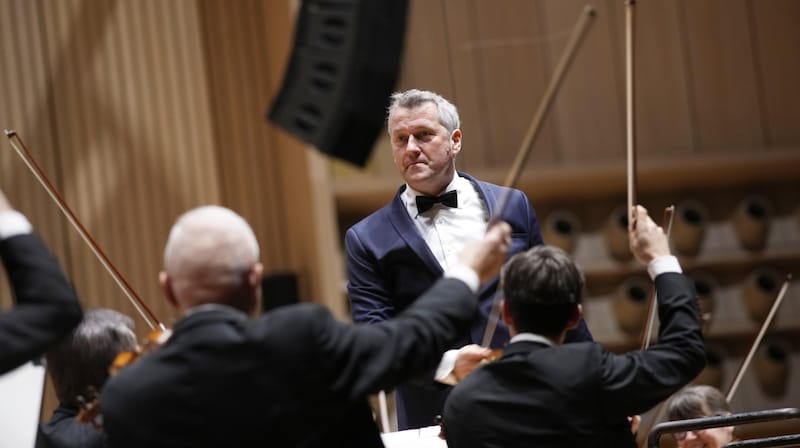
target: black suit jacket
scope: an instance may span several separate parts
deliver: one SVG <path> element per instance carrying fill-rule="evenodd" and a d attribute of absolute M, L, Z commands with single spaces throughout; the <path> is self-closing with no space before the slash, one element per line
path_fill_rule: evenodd
<path fill-rule="evenodd" d="M 349 325 L 336 320 L 321 304 L 304 304 L 280 308 L 254 320 L 230 308 L 220 306 L 190 314 L 178 322 L 170 339 L 165 346 L 125 369 L 106 383 L 101 395 L 101 408 L 110 447 L 241 447 L 264 446 L 297 447 L 382 447 L 382 443 L 365 396 L 393 387 L 416 371 L 435 365 L 443 351 L 468 327 L 478 299 L 462 281 L 443 278 L 401 315 L 390 321 L 374 325 Z"/>
<path fill-rule="evenodd" d="M 346 231 L 345 246 L 347 255 L 348 289 L 351 313 L 354 322 L 375 323 L 392 318 L 412 303 L 443 274 L 443 270 L 415 226 L 400 197 L 406 187 L 402 185 L 391 202 Z M 402 385 L 398 390 L 397 401 L 399 430 L 434 425 L 434 416 L 440 415 L 449 387 L 434 384 L 432 370 L 414 382 Z M 514 189 L 510 194 L 503 218 L 512 226 L 512 242 L 507 257 L 543 243 L 536 214 L 527 197 L 522 191 Z M 469 332 L 465 332 L 452 349 L 471 343 L 481 344 L 492 306 L 492 299 L 497 288 L 497 279 L 485 284 L 480 293 L 480 306 Z M 486 206 L 490 216 L 494 216 L 505 188 L 478 180 L 464 173 L 457 173 L 472 183 Z M 509 339 L 508 327 L 500 320 L 489 346 L 502 347 Z M 582 319 L 579 328 L 568 333 L 567 342 L 593 340 L 585 323 Z"/>
<path fill-rule="evenodd" d="M 77 408 L 60 404 L 54 411 L 50 420 L 39 425 L 35 448 L 105 448 L 105 434 L 90 424 L 79 423 L 75 418 L 79 412 Z"/>
<path fill-rule="evenodd" d="M 82 319 L 82 311 L 73 289 L 62 272 L 56 260 L 39 238 L 31 233 L 12 237 L 0 241 L 0 253 L 16 300 L 14 308 L 0 315 L 0 374 L 7 372 L 42 354 L 52 345 L 74 328 Z"/>
<path fill-rule="evenodd" d="M 700 372 L 705 364 L 705 355 L 693 285 L 685 276 L 675 273 L 665 273 L 656 278 L 660 318 L 659 343 L 646 350 L 617 355 L 606 352 L 601 345 L 593 343 L 576 343 L 551 347 L 535 342 L 516 342 L 509 345 L 501 359 L 475 370 L 452 391 L 445 405 L 444 426 L 449 448 L 492 447 L 615 447 L 636 446 L 625 418 L 646 411 L 686 384 Z"/>

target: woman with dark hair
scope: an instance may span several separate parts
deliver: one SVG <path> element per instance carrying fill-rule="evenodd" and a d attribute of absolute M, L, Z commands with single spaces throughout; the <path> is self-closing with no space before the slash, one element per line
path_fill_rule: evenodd
<path fill-rule="evenodd" d="M 727 415 L 731 414 L 730 406 L 725 397 L 718 389 L 707 385 L 699 385 L 686 388 L 680 391 L 673 396 L 668 405 L 667 414 L 669 420 L 682 420 L 705 417 Z M 727 426 L 672 433 L 680 448 L 695 448 L 699 447 L 720 448 L 733 440 L 734 426 Z"/>

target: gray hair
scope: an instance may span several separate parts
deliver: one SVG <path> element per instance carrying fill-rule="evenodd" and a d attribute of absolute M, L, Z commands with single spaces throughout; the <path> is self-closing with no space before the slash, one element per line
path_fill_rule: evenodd
<path fill-rule="evenodd" d="M 397 109 L 402 108 L 412 109 L 426 103 L 433 103 L 437 106 L 439 121 L 447 130 L 450 133 L 460 128 L 460 118 L 456 106 L 440 95 L 434 92 L 414 89 L 410 89 L 402 92 L 396 92 L 391 95 L 387 115 L 387 127 Z"/>
<path fill-rule="evenodd" d="M 46 353 L 46 361 L 56 394 L 60 402 L 66 404 L 75 404 L 77 396 L 86 394 L 89 385 L 99 391 L 109 376 L 109 367 L 119 353 L 125 351 L 133 351 L 137 345 L 136 335 L 133 330 L 133 320 L 128 316 L 111 309 L 98 308 L 87 310 L 81 322 L 70 335 Z"/>
<path fill-rule="evenodd" d="M 257 239 L 250 225 L 240 215 L 224 207 L 211 205 L 196 208 L 181 215 L 171 229 L 164 251 L 164 263 L 166 272 L 175 280 L 181 280 L 181 284 L 175 284 L 176 288 L 183 289 L 185 281 L 201 281 L 207 284 L 212 283 L 218 286 L 226 285 L 230 288 L 237 288 L 242 281 L 241 273 L 245 272 L 259 261 L 259 249 Z"/>

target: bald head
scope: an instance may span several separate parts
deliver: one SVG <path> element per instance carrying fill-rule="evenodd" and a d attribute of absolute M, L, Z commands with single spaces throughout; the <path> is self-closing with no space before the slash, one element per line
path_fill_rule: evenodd
<path fill-rule="evenodd" d="M 254 312 L 257 305 L 262 268 L 259 259 L 258 243 L 252 229 L 243 218 L 227 208 L 216 206 L 204 206 L 192 210 L 182 215 L 172 227 L 164 251 L 164 270 L 161 275 L 161 282 L 169 299 L 182 311 L 197 305 L 208 303 L 219 303 L 232 306 L 248 313 Z"/>

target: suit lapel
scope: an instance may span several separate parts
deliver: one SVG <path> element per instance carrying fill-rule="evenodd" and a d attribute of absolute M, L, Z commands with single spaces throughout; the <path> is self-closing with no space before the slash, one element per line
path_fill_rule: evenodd
<path fill-rule="evenodd" d="M 441 274 L 443 270 L 411 219 L 400 197 L 405 188 L 404 184 L 398 191 L 392 202 L 389 217 L 390 222 L 395 230 L 408 246 L 417 256 L 430 271 Z"/>
<path fill-rule="evenodd" d="M 479 181 L 466 173 L 459 172 L 456 174 L 470 181 L 475 188 L 487 208 L 489 219 L 492 217 L 496 204 L 496 195 L 494 191 L 488 188 L 488 184 Z M 494 289 L 498 286 L 496 280 L 484 283 L 480 289 L 479 294 L 481 297 L 485 296 L 490 289 Z"/>
<path fill-rule="evenodd" d="M 458 171 L 458 175 L 465 178 L 471 182 L 476 189 L 480 197 L 486 205 L 487 207 L 489 217 L 493 216 L 494 211 L 496 206 L 496 196 L 495 192 L 488 189 L 484 183 L 479 181 L 473 177 L 465 173 L 459 172 Z"/>

